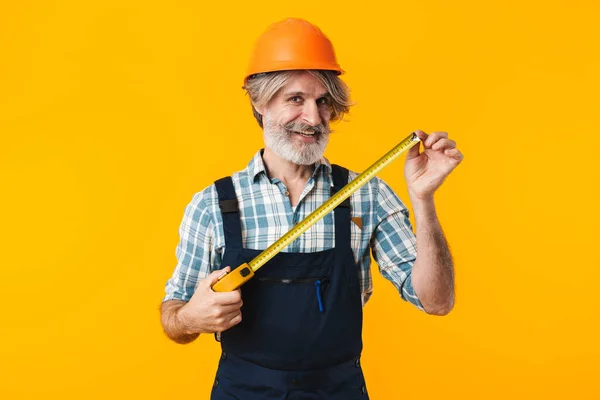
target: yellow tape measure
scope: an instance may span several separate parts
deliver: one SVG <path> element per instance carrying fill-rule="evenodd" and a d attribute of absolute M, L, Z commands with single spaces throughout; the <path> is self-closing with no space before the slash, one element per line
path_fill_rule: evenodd
<path fill-rule="evenodd" d="M 327 201 L 319 207 L 251 261 L 240 266 L 229 273 L 219 277 L 219 281 L 212 286 L 212 289 L 217 292 L 222 292 L 235 290 L 251 278 L 257 270 L 291 243 L 311 226 L 330 212 L 347 198 L 370 180 L 380 171 L 403 153 L 420 141 L 416 134 L 412 133 L 393 148 L 361 174 L 341 189 Z"/>

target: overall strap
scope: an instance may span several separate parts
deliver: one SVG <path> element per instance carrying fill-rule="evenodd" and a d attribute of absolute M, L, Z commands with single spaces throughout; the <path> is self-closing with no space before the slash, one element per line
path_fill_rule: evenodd
<path fill-rule="evenodd" d="M 231 177 L 229 176 L 215 181 L 215 185 L 218 193 L 219 205 L 222 215 L 226 249 L 242 249 L 242 233 L 239 208 L 235 191 Z"/>
<path fill-rule="evenodd" d="M 334 209 L 335 229 L 335 245 L 336 249 L 350 249 L 351 239 L 351 218 L 350 197 L 348 197 Z M 335 164 L 332 164 L 333 181 L 334 185 L 332 189 L 332 196 L 336 193 L 348 183 L 348 170 L 345 168 Z"/>

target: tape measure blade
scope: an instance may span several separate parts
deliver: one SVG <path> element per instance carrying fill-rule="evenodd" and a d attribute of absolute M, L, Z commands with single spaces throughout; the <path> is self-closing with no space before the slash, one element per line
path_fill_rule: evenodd
<path fill-rule="evenodd" d="M 294 227 L 256 257 L 248 263 L 251 268 L 254 272 L 267 262 L 315 223 L 326 215 L 353 193 L 377 175 L 376 174 L 390 163 L 396 158 L 415 144 L 417 144 L 420 140 L 416 134 L 412 133 L 395 146 L 389 151 L 353 180 L 340 189 L 337 193 L 311 213 Z"/>

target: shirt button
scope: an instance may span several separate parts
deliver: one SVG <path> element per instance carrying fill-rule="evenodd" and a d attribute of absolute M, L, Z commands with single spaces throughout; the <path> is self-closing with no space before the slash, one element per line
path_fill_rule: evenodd
<path fill-rule="evenodd" d="M 355 367 L 358 367 L 356 368 L 360 367 L 360 360 L 358 357 L 355 361 Z"/>
<path fill-rule="evenodd" d="M 284 193 L 284 194 L 286 197 L 290 195 L 289 191 L 287 189 Z"/>
<path fill-rule="evenodd" d="M 219 382 L 218 378 L 215 378 L 214 385 L 215 389 L 216 388 L 219 386 Z"/>
<path fill-rule="evenodd" d="M 367 392 L 366 387 L 364 384 L 361 389 L 362 394 L 366 394 Z"/>

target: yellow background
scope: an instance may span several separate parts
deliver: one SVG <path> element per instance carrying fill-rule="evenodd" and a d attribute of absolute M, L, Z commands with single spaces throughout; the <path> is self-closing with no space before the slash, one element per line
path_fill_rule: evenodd
<path fill-rule="evenodd" d="M 372 399 L 600 399 L 599 188 L 599 2 L 591 1 L 448 2 L 444 1 L 378 2 L 273 1 L 244 3 L 187 1 L 3 1 L 0 6 L 0 130 L 1 236 L 0 399 L 208 398 L 220 349 L 209 334 L 186 347 L 169 342 L 161 331 L 158 308 L 174 266 L 179 224 L 191 196 L 214 180 L 244 167 L 263 141 L 240 85 L 253 42 L 267 25 L 288 16 L 303 17 L 320 26 L 333 42 L 356 104 L 347 121 L 338 125 L 325 155 L 332 161 L 360 172 L 414 129 L 447 131 L 465 155 L 465 161 L 449 177 L 436 196 L 440 218 L 456 260 L 457 299 L 454 311 L 447 317 L 428 316 L 401 300 L 391 285 L 375 272 L 375 293 L 365 310 L 363 365 Z M 402 158 L 380 174 L 407 201 Z"/>

